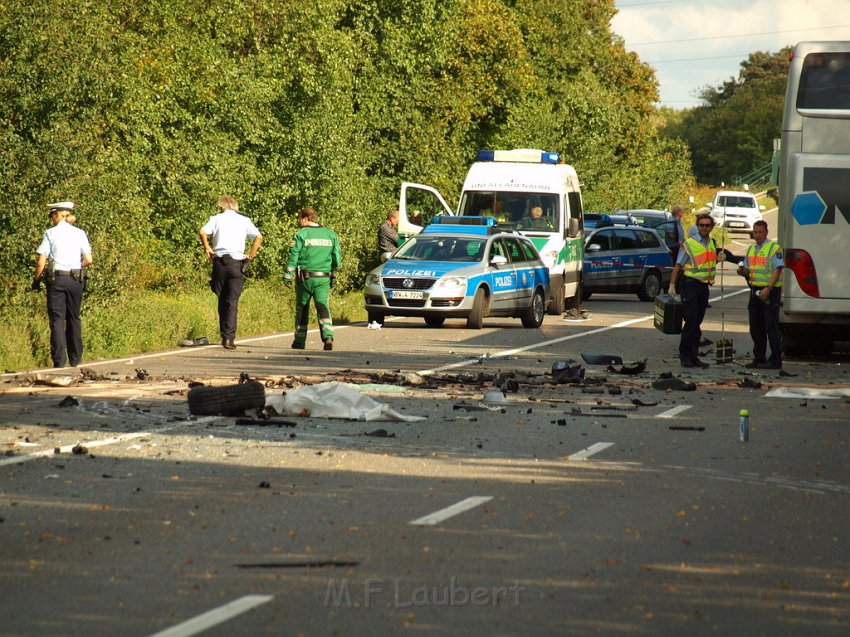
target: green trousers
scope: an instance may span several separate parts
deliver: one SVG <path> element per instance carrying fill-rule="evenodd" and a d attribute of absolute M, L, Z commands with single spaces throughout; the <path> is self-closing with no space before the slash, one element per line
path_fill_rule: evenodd
<path fill-rule="evenodd" d="M 312 298 L 316 308 L 322 341 L 330 340 L 334 338 L 332 319 L 329 306 L 329 299 L 330 279 L 317 277 L 308 279 L 296 285 L 295 330 L 294 343 L 303 346 L 306 342 L 309 320 L 310 302 Z"/>

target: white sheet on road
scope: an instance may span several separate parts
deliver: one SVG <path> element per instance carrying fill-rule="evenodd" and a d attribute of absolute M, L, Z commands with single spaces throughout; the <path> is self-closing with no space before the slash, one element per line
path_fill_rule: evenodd
<path fill-rule="evenodd" d="M 850 398 L 850 388 L 834 388 L 788 387 L 777 387 L 766 393 L 766 397 L 795 398 L 820 399 L 825 399 Z"/>
<path fill-rule="evenodd" d="M 314 385 L 306 385 L 282 395 L 266 396 L 266 406 L 271 406 L 281 414 L 297 415 L 304 414 L 313 417 L 335 418 L 365 421 L 394 421 L 415 422 L 425 420 L 425 417 L 400 414 L 387 405 L 362 394 L 347 384 L 336 382 L 326 382 Z"/>

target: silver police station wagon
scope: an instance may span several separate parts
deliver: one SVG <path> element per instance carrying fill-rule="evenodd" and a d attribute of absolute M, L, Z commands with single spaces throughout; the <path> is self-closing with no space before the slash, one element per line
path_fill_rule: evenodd
<path fill-rule="evenodd" d="M 404 243 L 388 260 L 367 275 L 364 292 L 365 304 L 370 322 L 382 324 L 388 315 L 423 317 L 428 326 L 440 327 L 447 318 L 465 318 L 468 329 L 481 329 L 484 318 L 490 316 L 518 317 L 526 328 L 538 328 L 542 324 L 549 295 L 549 271 L 531 241 L 517 232 L 497 228 L 495 219 L 486 217 L 438 216 L 424 230 Z"/>

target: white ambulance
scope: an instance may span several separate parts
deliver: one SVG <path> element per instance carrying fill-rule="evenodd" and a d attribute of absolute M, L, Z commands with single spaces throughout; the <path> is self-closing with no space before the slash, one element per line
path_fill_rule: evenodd
<path fill-rule="evenodd" d="M 492 216 L 500 227 L 515 229 L 531 239 L 550 271 L 551 295 L 548 310 L 550 314 L 560 314 L 568 307 L 578 307 L 581 296 L 581 278 L 583 251 L 583 212 L 579 180 L 574 167 L 560 162 L 558 153 L 527 149 L 510 150 L 481 150 L 466 176 L 456 213 L 465 216 Z M 400 236 L 410 236 L 421 231 L 435 214 L 454 214 L 440 193 L 426 185 L 403 182 L 399 205 L 400 219 L 398 228 Z"/>

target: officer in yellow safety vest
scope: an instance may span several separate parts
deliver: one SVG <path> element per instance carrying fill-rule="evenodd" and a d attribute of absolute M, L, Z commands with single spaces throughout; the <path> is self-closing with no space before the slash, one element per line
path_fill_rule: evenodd
<path fill-rule="evenodd" d="M 782 248 L 775 242 L 767 239 L 768 225 L 765 221 L 761 220 L 754 223 L 753 228 L 754 245 L 749 247 L 745 260 L 740 263 L 737 273 L 747 278 L 751 291 L 748 308 L 750 334 L 753 340 L 753 359 L 746 368 L 781 369 L 781 337 L 778 318 L 781 298 L 782 272 L 784 265 Z M 766 356 L 768 341 L 770 345 L 771 356 L 768 360 Z"/>
<path fill-rule="evenodd" d="M 676 289 L 676 282 L 681 271 L 684 276 L 682 287 L 683 318 L 684 322 L 679 347 L 679 356 L 682 367 L 695 368 L 707 368 L 709 365 L 698 358 L 698 349 L 702 336 L 701 326 L 709 301 L 709 286 L 714 284 L 717 262 L 725 262 L 726 256 L 724 252 L 718 252 L 714 241 L 710 236 L 715 224 L 709 213 L 702 213 L 697 216 L 696 223 L 698 237 L 690 237 L 684 241 L 683 249 L 679 250 L 669 286 L 670 293 Z"/>

